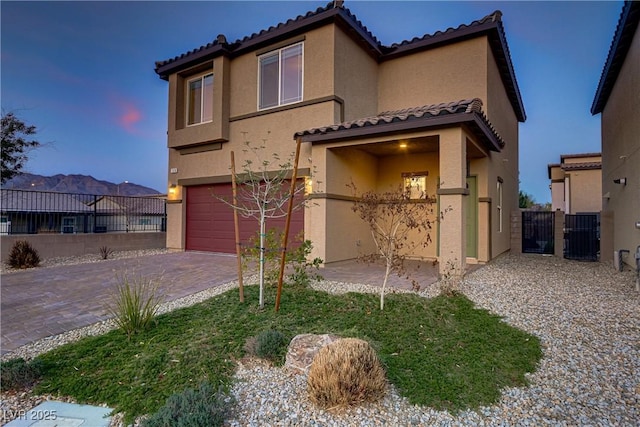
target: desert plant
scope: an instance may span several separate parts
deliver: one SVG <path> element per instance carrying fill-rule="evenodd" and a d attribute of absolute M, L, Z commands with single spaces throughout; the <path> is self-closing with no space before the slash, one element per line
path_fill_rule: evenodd
<path fill-rule="evenodd" d="M 258 357 L 269 360 L 276 362 L 275 361 L 282 356 L 286 343 L 286 338 L 280 331 L 272 330 L 262 331 L 256 338 L 255 347 L 255 352 Z"/>
<path fill-rule="evenodd" d="M 113 249 L 110 248 L 106 246 L 101 246 L 99 249 L 101 259 L 105 260 L 109 258 L 109 256 L 113 254 Z"/>
<path fill-rule="evenodd" d="M 360 255 L 359 259 L 368 262 L 375 262 L 381 258 L 385 265 L 385 272 L 380 292 L 380 309 L 384 310 L 384 299 L 387 282 L 392 271 L 401 275 L 404 271 L 404 259 L 415 250 L 428 245 L 431 241 L 430 233 L 434 222 L 433 213 L 434 198 L 429 198 L 423 191 L 416 200 L 411 187 L 399 187 L 395 190 L 379 193 L 368 191 L 359 196 L 354 182 L 346 185 L 351 189 L 355 199 L 351 210 L 368 224 L 376 249 L 374 253 Z"/>
<path fill-rule="evenodd" d="M 21 358 L 16 358 L 0 363 L 0 381 L 3 391 L 26 388 L 32 385 L 40 378 L 42 371 L 42 363 L 38 358 L 28 362 Z"/>
<path fill-rule="evenodd" d="M 13 245 L 9 254 L 8 263 L 11 268 L 16 268 L 21 269 L 37 267 L 40 263 L 40 257 L 37 250 L 31 246 L 29 242 L 25 240 L 18 240 Z"/>
<path fill-rule="evenodd" d="M 210 382 L 202 382 L 197 390 L 189 388 L 182 392 L 171 395 L 167 400 L 165 405 L 157 412 L 142 422 L 142 427 L 199 427 L 222 426 L 227 415 L 234 402 L 234 398 L 224 392 L 221 387 L 215 392 Z"/>
<path fill-rule="evenodd" d="M 317 272 L 320 266 L 323 262 L 322 258 L 317 257 L 309 261 L 309 256 L 313 248 L 312 242 L 308 239 L 303 241 L 295 250 L 287 253 L 287 263 L 293 271 L 289 274 L 288 279 L 293 283 L 298 285 L 307 286 L 313 281 L 317 281 L 322 280 L 322 276 Z"/>
<path fill-rule="evenodd" d="M 337 408 L 354 405 L 363 402 L 372 402 L 384 396 L 387 385 L 384 370 L 373 348 L 365 341 L 353 338 L 344 338 L 336 341 L 322 348 L 315 357 L 309 370 L 307 390 L 310 400 L 319 407 L 326 409 Z"/>
<path fill-rule="evenodd" d="M 460 294 L 460 285 L 464 275 L 457 266 L 457 259 L 452 260 L 447 260 L 445 271 L 440 275 L 439 282 L 439 286 L 441 294 L 450 297 L 456 296 Z"/>
<path fill-rule="evenodd" d="M 288 273 L 287 277 L 288 283 L 306 286 L 316 280 L 322 280 L 322 276 L 317 271 L 323 262 L 321 258 L 308 259 L 313 247 L 311 240 L 303 240 L 302 233 L 295 237 L 294 242 L 295 248 L 287 251 L 285 260 Z M 284 232 L 278 228 L 269 228 L 262 238 L 264 246 L 262 253 L 265 284 L 270 285 L 277 285 L 281 258 L 281 248 Z M 261 251 L 260 240 L 260 235 L 258 231 L 251 239 L 249 244 L 244 249 L 242 254 L 244 267 L 260 262 Z"/>
<path fill-rule="evenodd" d="M 117 290 L 112 302 L 109 306 L 109 310 L 114 317 L 117 326 L 125 332 L 129 338 L 137 332 L 147 329 L 153 321 L 162 302 L 162 298 L 158 291 L 159 280 L 157 280 L 140 275 L 132 279 L 127 273 L 116 275 L 118 281 Z"/>

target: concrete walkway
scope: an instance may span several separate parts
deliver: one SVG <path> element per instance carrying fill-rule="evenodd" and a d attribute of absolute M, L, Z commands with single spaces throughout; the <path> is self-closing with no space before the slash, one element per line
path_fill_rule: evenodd
<path fill-rule="evenodd" d="M 237 265 L 235 256 L 222 254 L 194 252 L 177 252 L 126 259 L 108 260 L 94 263 L 33 269 L 1 275 L 1 300 L 0 315 L 2 340 L 0 350 L 4 354 L 30 342 L 109 319 L 107 306 L 115 292 L 117 283 L 116 274 L 128 273 L 131 277 L 141 276 L 162 278 L 160 288 L 165 296 L 165 301 L 171 301 L 206 289 L 224 284 L 237 279 Z M 381 266 L 371 266 L 353 261 L 331 264 L 320 271 L 324 278 L 330 280 L 380 285 L 385 271 Z M 412 278 L 417 279 L 422 287 L 434 282 L 437 277 L 437 268 L 428 263 L 420 263 L 420 267 L 412 274 Z M 412 281 L 393 275 L 388 286 L 411 289 Z M 411 269 L 419 264 L 413 263 Z"/>

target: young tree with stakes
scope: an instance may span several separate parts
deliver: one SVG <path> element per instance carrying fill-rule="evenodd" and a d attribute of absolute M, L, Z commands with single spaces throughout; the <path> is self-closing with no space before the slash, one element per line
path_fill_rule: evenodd
<path fill-rule="evenodd" d="M 246 155 L 241 172 L 236 175 L 237 192 L 236 204 L 214 194 L 214 196 L 234 209 L 245 218 L 255 218 L 259 223 L 260 230 L 259 257 L 259 307 L 264 309 L 264 301 L 265 251 L 266 223 L 268 219 L 283 218 L 289 214 L 288 205 L 291 198 L 290 194 L 294 197 L 304 191 L 304 183 L 295 183 L 293 191 L 289 192 L 292 169 L 294 168 L 292 156 L 284 160 L 276 153 L 271 154 L 271 159 L 265 158 L 263 153 L 266 149 L 266 138 L 262 145 L 255 147 L 250 141 L 245 140 L 245 148 L 242 150 Z M 298 209 L 304 205 L 304 200 L 293 205 L 293 209 Z"/>

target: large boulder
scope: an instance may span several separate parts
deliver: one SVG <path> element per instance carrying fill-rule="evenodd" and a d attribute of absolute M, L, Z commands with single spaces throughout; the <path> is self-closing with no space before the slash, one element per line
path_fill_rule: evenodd
<path fill-rule="evenodd" d="M 311 365 L 315 356 L 321 348 L 339 339 L 340 337 L 329 334 L 316 335 L 318 334 L 303 334 L 295 336 L 290 342 L 286 356 L 285 364 L 285 368 L 291 372 L 302 374 L 308 374 Z"/>

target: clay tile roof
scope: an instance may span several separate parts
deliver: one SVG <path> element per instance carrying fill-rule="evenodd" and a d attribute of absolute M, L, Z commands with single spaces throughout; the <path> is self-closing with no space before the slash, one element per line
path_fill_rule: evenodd
<path fill-rule="evenodd" d="M 501 22 L 502 12 L 497 10 L 491 14 L 484 17 L 469 24 L 462 24 L 455 28 L 450 27 L 444 31 L 438 31 L 432 34 L 426 34 L 419 38 L 415 36 L 411 41 L 405 40 L 400 43 L 395 43 L 391 45 L 392 48 L 396 48 L 440 37 L 444 35 L 455 33 L 465 29 L 479 26 L 488 23 Z"/>
<path fill-rule="evenodd" d="M 566 171 L 569 170 L 582 170 L 599 169 L 603 168 L 601 162 L 582 162 L 580 163 L 564 163 L 561 165 L 562 169 Z"/>
<path fill-rule="evenodd" d="M 602 112 L 607 102 L 627 55 L 640 21 L 640 1 L 625 1 L 602 73 L 599 82 L 591 108 L 591 113 L 594 115 Z"/>
<path fill-rule="evenodd" d="M 369 129 L 364 128 L 371 128 L 371 133 L 386 133 L 387 130 L 396 131 L 447 125 L 471 121 L 475 122 L 474 128 L 479 132 L 484 134 L 489 149 L 497 151 L 504 147 L 505 143 L 485 116 L 482 110 L 482 101 L 477 98 L 464 100 L 383 112 L 378 115 L 332 125 L 297 132 L 294 136 L 309 140 L 332 139 L 330 135 L 335 133 L 335 139 L 343 138 L 345 133 L 356 134 L 369 133 Z M 359 129 L 364 130 L 360 132 L 353 132 Z M 397 125 L 389 129 L 390 125 Z"/>
<path fill-rule="evenodd" d="M 501 19 L 502 13 L 497 11 L 471 23 L 425 35 L 388 46 L 384 46 L 350 10 L 344 6 L 342 1 L 333 2 L 297 17 L 237 40 L 229 44 L 224 36 L 220 35 L 212 42 L 173 58 L 155 62 L 155 72 L 163 79 L 167 80 L 170 74 L 211 59 L 220 55 L 236 56 L 303 33 L 313 28 L 332 22 L 337 23 L 349 34 L 361 42 L 361 46 L 379 62 L 388 60 L 422 50 L 482 35 L 487 35 L 510 101 L 519 121 L 524 122 L 526 117 Z"/>

